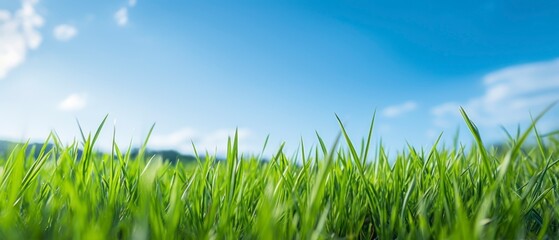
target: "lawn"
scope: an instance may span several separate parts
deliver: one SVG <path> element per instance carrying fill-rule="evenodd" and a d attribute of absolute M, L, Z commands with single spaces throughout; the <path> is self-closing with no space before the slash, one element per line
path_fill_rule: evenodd
<path fill-rule="evenodd" d="M 171 163 L 158 157 L 145 154 L 145 146 L 132 158 L 131 149 L 121 149 L 114 143 L 112 153 L 100 153 L 94 149 L 102 124 L 94 134 L 82 134 L 82 140 L 65 147 L 54 133 L 44 141 L 55 144 L 52 149 L 28 149 L 28 144 L 20 144 L 5 157 L 0 157 L 0 239 L 395 239 L 533 239 L 552 239 L 559 236 L 559 193 L 557 187 L 559 180 L 559 134 L 542 134 L 536 129 L 537 116 L 531 126 L 510 138 L 501 148 L 484 145 L 476 126 L 462 110 L 464 120 L 474 140 L 472 144 L 446 144 L 438 141 L 429 149 L 407 146 L 395 156 L 387 156 L 383 146 L 371 144 L 373 125 L 362 141 L 352 141 L 341 122 L 339 142 L 326 144 L 318 135 L 315 148 L 302 144 L 296 154 L 284 153 L 281 146 L 266 162 L 259 156 L 246 155 L 238 152 L 236 135 L 229 139 L 226 161 L 220 161 L 203 153 L 196 164 Z"/>

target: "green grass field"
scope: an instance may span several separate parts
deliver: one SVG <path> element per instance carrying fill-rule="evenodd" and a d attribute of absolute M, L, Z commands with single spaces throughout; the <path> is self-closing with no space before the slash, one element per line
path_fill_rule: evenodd
<path fill-rule="evenodd" d="M 0 158 L 0 239 L 395 239 L 553 239 L 559 237 L 559 193 L 557 187 L 559 180 L 559 134 L 539 134 L 534 124 L 516 136 L 510 138 L 505 148 L 485 147 L 475 125 L 462 113 L 475 141 L 470 148 L 459 144 L 435 143 L 431 149 L 419 149 L 409 146 L 390 161 L 382 146 L 371 146 L 372 129 L 359 144 L 352 142 L 340 123 L 341 134 L 338 143 L 325 143 L 317 136 L 318 147 L 310 148 L 302 144 L 297 156 L 286 155 L 280 147 L 268 162 L 263 163 L 258 156 L 245 156 L 237 152 L 237 137 L 230 138 L 226 161 L 216 161 L 209 157 L 192 165 L 172 164 L 141 153 L 131 160 L 130 149 L 120 149 L 114 144 L 113 153 L 104 154 L 93 151 L 99 132 L 83 136 L 83 141 L 64 147 L 54 134 L 45 141 L 55 143 L 53 150 L 35 149 L 39 153 L 36 159 L 25 145 L 19 145 L 8 155 Z M 84 150 L 78 159 L 78 149 Z"/>

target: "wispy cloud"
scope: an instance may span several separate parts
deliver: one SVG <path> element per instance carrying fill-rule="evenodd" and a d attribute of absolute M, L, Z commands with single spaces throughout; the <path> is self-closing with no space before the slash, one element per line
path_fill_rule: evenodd
<path fill-rule="evenodd" d="M 382 115 L 389 118 L 397 117 L 414 110 L 417 108 L 417 103 L 413 101 L 407 101 L 407 102 L 397 105 L 389 106 L 382 110 Z"/>
<path fill-rule="evenodd" d="M 76 36 L 78 32 L 76 28 L 74 26 L 66 24 L 63 24 L 56 26 L 53 31 L 53 34 L 56 39 L 60 41 L 68 41 Z"/>
<path fill-rule="evenodd" d="M 128 8 L 126 7 L 122 7 L 114 14 L 114 18 L 118 25 L 121 26 L 126 26 L 128 22 Z"/>
<path fill-rule="evenodd" d="M 58 106 L 59 110 L 64 111 L 75 111 L 80 110 L 86 107 L 87 103 L 87 98 L 85 94 L 82 94 L 74 93 L 65 98 L 64 100 L 60 102 Z"/>
<path fill-rule="evenodd" d="M 151 137 L 150 141 L 150 145 L 157 148 L 176 148 L 187 143 L 191 140 L 197 139 L 198 137 L 197 133 L 194 129 L 190 128 L 183 128 L 169 134 L 159 135 L 155 135 Z"/>
<path fill-rule="evenodd" d="M 458 110 L 459 106 L 463 106 L 473 120 L 479 125 L 491 126 L 511 124 L 516 124 L 530 120 L 529 111 L 539 111 L 554 101 L 559 100 L 559 58 L 551 61 L 533 63 L 509 67 L 488 74 L 483 77 L 483 83 L 485 87 L 485 91 L 483 95 L 471 99 L 463 103 L 453 102 L 447 102 L 433 108 L 431 112 L 435 117 L 435 124 L 446 128 L 458 116 Z"/>
<path fill-rule="evenodd" d="M 114 14 L 114 18 L 117 24 L 122 27 L 127 25 L 129 20 L 129 16 L 128 18 L 129 13 L 128 10 L 136 6 L 137 2 L 137 0 L 128 0 L 127 2 L 127 6 L 122 7 Z"/>
<path fill-rule="evenodd" d="M 25 60 L 28 49 L 35 49 L 39 47 L 42 41 L 42 36 L 38 30 L 44 23 L 43 19 L 35 10 L 35 6 L 38 2 L 38 0 L 23 0 L 21 7 L 13 14 L 9 11 L 0 9 L 0 79 L 4 78 L 8 73 L 9 71 L 23 63 Z"/>
<path fill-rule="evenodd" d="M 222 155 L 226 153 L 228 137 L 232 137 L 235 133 L 235 129 L 219 129 L 208 132 L 204 132 L 198 131 L 192 128 L 183 128 L 169 134 L 155 135 L 150 138 L 150 147 L 161 149 L 174 149 L 186 153 L 193 153 L 192 142 L 199 153 L 204 154 L 206 150 L 211 154 L 215 153 Z M 247 145 L 247 140 L 252 136 L 252 132 L 249 129 L 243 128 L 238 129 L 239 149 L 242 152 L 256 150 L 249 145 Z"/>

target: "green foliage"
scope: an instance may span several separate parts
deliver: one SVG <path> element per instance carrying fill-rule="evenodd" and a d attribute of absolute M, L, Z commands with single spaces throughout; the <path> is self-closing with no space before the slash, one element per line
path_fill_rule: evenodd
<path fill-rule="evenodd" d="M 470 149 L 456 143 L 450 148 L 440 147 L 437 141 L 429 151 L 409 146 L 390 161 L 382 145 L 377 146 L 375 154 L 369 154 L 373 123 L 361 146 L 354 144 L 339 119 L 342 141 L 329 149 L 317 134 L 319 145 L 308 150 L 301 144 L 299 156 L 288 157 L 281 146 L 266 164 L 258 157 L 239 154 L 237 134 L 229 140 L 226 161 L 218 161 L 208 154 L 203 161 L 196 153 L 198 163 L 185 165 L 181 162 L 172 163 L 146 153 L 144 145 L 136 155 L 129 148 L 124 152 L 114 143 L 111 154 L 102 154 L 93 150 L 102 125 L 93 136 L 82 133 L 82 142 L 63 147 L 55 134 L 51 135 L 41 149 L 29 149 L 29 144 L 17 145 L 9 155 L 0 158 L 0 239 L 313 239 L 515 239 L 520 238 L 547 239 L 559 236 L 559 193 L 557 187 L 559 180 L 559 133 L 540 134 L 535 127 L 538 116 L 527 130 L 498 150 L 485 147 L 477 128 L 462 109 L 463 116 L 476 142 Z M 535 137 L 535 146 L 525 145 L 528 135 Z"/>

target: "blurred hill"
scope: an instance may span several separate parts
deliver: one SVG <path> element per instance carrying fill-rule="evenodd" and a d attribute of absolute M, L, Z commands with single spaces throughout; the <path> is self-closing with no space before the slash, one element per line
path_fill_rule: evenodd
<path fill-rule="evenodd" d="M 195 162 L 196 160 L 195 156 L 182 154 L 177 151 L 173 150 L 150 150 L 148 149 L 145 154 L 149 159 L 153 156 L 159 156 L 165 161 L 175 164 L 178 162 L 187 163 Z M 12 149 L 19 144 L 23 144 L 9 141 L 0 140 L 0 158 L 3 156 L 8 157 Z M 44 146 L 43 143 L 30 143 L 28 147 L 28 153 L 31 153 L 32 149 L 36 150 L 32 153 L 36 156 L 33 157 L 38 157 L 41 148 Z M 131 152 L 131 158 L 135 158 L 139 153 L 139 149 L 133 149 Z M 47 151 L 52 149 L 54 146 L 50 143 L 46 148 Z M 78 153 L 78 158 L 80 158 L 82 153 L 81 150 Z"/>

